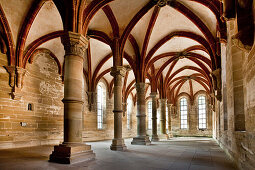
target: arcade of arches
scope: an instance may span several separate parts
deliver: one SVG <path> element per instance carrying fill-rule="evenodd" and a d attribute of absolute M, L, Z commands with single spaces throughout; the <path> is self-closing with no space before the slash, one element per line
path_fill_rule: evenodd
<path fill-rule="evenodd" d="M 6 149 L 47 145 L 55 145 L 49 161 L 64 163 L 73 163 L 96 158 L 90 145 L 84 144 L 90 141 L 111 140 L 110 150 L 123 151 L 127 149 L 124 138 L 132 138 L 131 145 L 147 145 L 160 140 L 170 140 L 174 137 L 184 136 L 195 137 L 213 137 L 240 169 L 254 169 L 255 155 L 255 66 L 254 21 L 255 6 L 252 0 L 127 0 L 0 0 L 0 149 Z"/>

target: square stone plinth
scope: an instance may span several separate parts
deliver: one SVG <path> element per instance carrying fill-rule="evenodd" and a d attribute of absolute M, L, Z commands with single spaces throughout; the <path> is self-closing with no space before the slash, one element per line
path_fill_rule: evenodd
<path fill-rule="evenodd" d="M 110 147 L 111 150 L 116 151 L 125 151 L 127 148 L 125 144 L 123 139 L 114 139 L 113 138 L 112 143 Z"/>
<path fill-rule="evenodd" d="M 159 139 L 158 135 L 152 135 L 151 141 L 154 142 L 160 141 L 159 140 Z"/>
<path fill-rule="evenodd" d="M 50 156 L 49 162 L 55 162 L 65 164 L 71 164 L 83 162 L 93 160 L 95 159 L 95 153 L 91 150 L 91 146 L 90 145 L 82 144 L 59 144 L 61 145 L 54 146 L 54 150 Z"/>
<path fill-rule="evenodd" d="M 160 140 L 169 140 L 169 138 L 168 134 L 159 134 L 158 136 Z"/>
<path fill-rule="evenodd" d="M 133 145 L 150 145 L 151 143 L 150 139 L 149 141 L 149 136 L 145 136 L 143 137 L 136 137 L 132 139 L 134 140 L 130 143 Z"/>

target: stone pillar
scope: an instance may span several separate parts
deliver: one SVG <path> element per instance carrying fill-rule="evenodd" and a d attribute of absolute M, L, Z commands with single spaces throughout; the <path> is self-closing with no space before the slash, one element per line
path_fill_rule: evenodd
<path fill-rule="evenodd" d="M 91 149 L 91 146 L 82 143 L 82 111 L 83 107 L 82 94 L 82 88 L 84 88 L 82 84 L 83 76 L 83 69 L 84 55 L 86 51 L 88 41 L 83 35 L 76 33 L 71 32 L 67 32 L 62 38 L 62 42 L 65 48 L 65 60 L 64 97 L 63 101 L 64 105 L 64 142 L 58 146 L 54 146 L 54 150 L 50 156 L 50 161 L 55 162 L 68 164 L 82 162 L 94 159 L 95 155 Z"/>
<path fill-rule="evenodd" d="M 168 137 L 171 138 L 173 137 L 172 131 L 171 128 L 172 128 L 171 123 L 172 120 L 171 119 L 172 112 L 173 108 L 172 109 L 173 105 L 174 104 L 167 104 L 168 110 Z"/>
<path fill-rule="evenodd" d="M 137 137 L 133 138 L 133 140 L 131 143 L 131 144 L 136 145 L 148 145 L 151 143 L 148 136 L 146 134 L 146 113 L 145 96 L 145 83 L 138 83 L 136 84 L 137 98 Z"/>
<path fill-rule="evenodd" d="M 159 100 L 160 108 L 160 133 L 159 138 L 162 139 L 167 139 L 169 138 L 167 133 L 166 132 L 166 105 L 167 99 L 161 99 Z"/>
<path fill-rule="evenodd" d="M 156 92 L 152 92 L 150 95 L 152 100 L 152 139 L 150 140 L 155 141 L 159 141 L 158 135 L 157 132 L 157 104 L 156 97 L 157 93 Z"/>
<path fill-rule="evenodd" d="M 110 147 L 111 150 L 114 150 L 119 151 L 126 150 L 126 147 L 124 143 L 124 139 L 122 137 L 122 119 L 123 115 L 122 98 L 122 79 L 125 75 L 126 71 L 124 67 L 122 66 L 111 67 L 111 74 L 114 78 L 114 111 L 113 109 L 114 115 L 114 139 L 112 140 L 112 144 Z"/>

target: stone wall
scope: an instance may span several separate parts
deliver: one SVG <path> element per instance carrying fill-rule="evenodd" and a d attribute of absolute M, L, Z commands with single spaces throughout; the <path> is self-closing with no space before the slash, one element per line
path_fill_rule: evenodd
<path fill-rule="evenodd" d="M 233 20 L 227 22 L 228 28 L 228 38 L 226 60 L 226 83 L 227 91 L 224 93 L 223 91 L 223 98 L 226 97 L 227 107 L 227 114 L 223 108 L 224 102 L 217 102 L 216 107 L 216 116 L 217 124 L 215 129 L 216 131 L 214 137 L 230 157 L 237 165 L 241 169 L 249 170 L 251 169 L 255 169 L 255 125 L 254 127 L 255 119 L 255 51 L 255 47 L 254 45 L 251 51 L 244 51 L 243 49 L 239 49 L 233 42 L 232 37 L 236 32 L 236 28 L 235 21 Z"/>
<path fill-rule="evenodd" d="M 58 144 L 63 141 L 63 102 L 62 104 L 64 86 L 62 82 L 61 77 L 58 72 L 59 68 L 54 59 L 47 53 L 39 52 L 33 59 L 33 64 L 27 64 L 26 73 L 24 77 L 22 92 L 23 97 L 19 100 L 15 100 L 11 99 L 10 94 L 12 90 L 9 84 L 9 75 L 4 67 L 8 64 L 6 55 L 0 53 L 0 149 L 23 147 L 50 144 Z M 97 130 L 97 111 L 89 111 L 87 96 L 85 92 L 86 90 L 86 83 L 85 85 L 85 90 L 82 92 L 84 97 L 84 122 L 83 141 L 90 141 L 112 139 L 113 137 L 113 128 L 114 124 L 113 115 L 113 96 L 110 100 L 107 96 L 104 118 L 104 125 L 102 130 Z M 132 126 L 131 130 L 127 130 L 127 115 L 123 119 L 123 137 L 133 137 L 136 133 L 136 108 L 134 105 L 132 111 Z M 28 104 L 32 104 L 32 111 L 28 111 Z M 20 126 L 22 122 L 24 126 Z"/>
<path fill-rule="evenodd" d="M 58 67 L 55 61 L 46 53 L 38 53 L 34 58 L 33 64 L 28 64 L 24 78 L 22 90 L 22 98 L 18 100 L 14 100 L 10 98 L 11 88 L 9 85 L 9 75 L 3 67 L 7 65 L 6 55 L 0 54 L 0 66 L 1 70 L 0 75 L 0 133 L 0 148 L 8 148 L 29 146 L 59 143 L 62 139 L 63 133 L 63 105 L 61 101 L 63 97 L 63 85 L 59 74 L 58 73 Z M 28 104 L 32 104 L 32 110 L 28 110 Z"/>

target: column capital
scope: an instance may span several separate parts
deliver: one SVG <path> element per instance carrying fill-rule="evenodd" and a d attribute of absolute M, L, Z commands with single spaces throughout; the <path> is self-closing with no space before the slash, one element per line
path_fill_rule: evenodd
<path fill-rule="evenodd" d="M 150 95 L 151 98 L 156 98 L 157 94 L 157 92 L 151 92 Z"/>
<path fill-rule="evenodd" d="M 26 69 L 19 67 L 16 68 L 18 74 L 21 74 L 22 75 L 26 73 Z"/>
<path fill-rule="evenodd" d="M 168 108 L 169 107 L 172 107 L 174 105 L 170 103 L 167 103 Z"/>
<path fill-rule="evenodd" d="M 126 73 L 126 67 L 122 66 L 115 66 L 111 68 L 111 70 L 110 74 L 114 77 L 118 75 L 122 75 L 120 76 L 124 77 Z"/>
<path fill-rule="evenodd" d="M 86 51 L 88 44 L 88 39 L 84 36 L 83 35 L 78 33 L 72 32 L 68 31 L 70 32 L 66 32 L 61 38 L 61 41 L 64 46 L 65 51 L 65 55 L 74 55 L 79 56 L 83 58 L 84 55 Z"/>
<path fill-rule="evenodd" d="M 137 93 L 140 92 L 145 92 L 145 83 L 139 82 L 140 83 L 136 83 L 135 88 L 136 86 Z"/>
<path fill-rule="evenodd" d="M 16 70 L 16 67 L 14 66 L 4 66 L 4 67 L 9 74 L 14 74 Z"/>
<path fill-rule="evenodd" d="M 167 101 L 167 99 L 159 99 L 159 102 L 162 103 L 166 103 Z"/>

